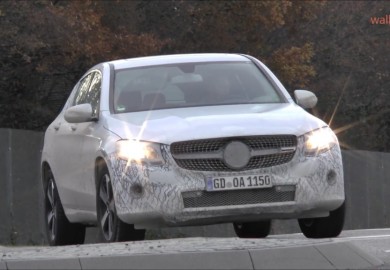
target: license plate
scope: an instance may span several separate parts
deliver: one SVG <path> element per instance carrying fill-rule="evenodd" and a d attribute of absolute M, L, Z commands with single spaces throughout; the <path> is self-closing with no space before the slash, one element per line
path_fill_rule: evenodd
<path fill-rule="evenodd" d="M 246 189 L 267 188 L 272 187 L 272 180 L 271 175 L 267 174 L 263 174 L 259 175 L 235 176 L 213 177 L 206 177 L 206 190 L 209 191 L 236 190 L 241 189 Z"/>

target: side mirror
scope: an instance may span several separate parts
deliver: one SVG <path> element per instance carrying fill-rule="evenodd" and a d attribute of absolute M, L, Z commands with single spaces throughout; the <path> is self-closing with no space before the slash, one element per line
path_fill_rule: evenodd
<path fill-rule="evenodd" d="M 318 99 L 315 94 L 309 91 L 305 90 L 295 90 L 294 93 L 295 99 L 297 104 L 303 108 L 306 109 L 310 109 L 315 107 L 317 103 Z"/>
<path fill-rule="evenodd" d="M 89 104 L 81 104 L 74 106 L 67 109 L 64 116 L 65 120 L 70 123 L 79 123 L 92 121 L 92 106 Z"/>

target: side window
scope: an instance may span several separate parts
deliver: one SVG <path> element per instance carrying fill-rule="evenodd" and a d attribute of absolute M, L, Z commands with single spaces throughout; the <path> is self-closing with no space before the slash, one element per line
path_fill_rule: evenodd
<path fill-rule="evenodd" d="M 102 77 L 100 72 L 96 71 L 89 74 L 81 80 L 73 104 L 74 105 L 82 104 L 87 103 L 91 104 L 94 117 L 97 117 L 99 112 L 100 97 L 101 87 L 101 83 Z"/>
<path fill-rule="evenodd" d="M 99 113 L 100 96 L 101 88 L 101 81 L 102 77 L 100 72 L 95 72 L 95 74 L 92 80 L 86 99 L 86 102 L 91 104 L 93 112 L 93 117 L 97 117 Z"/>
<path fill-rule="evenodd" d="M 86 103 L 86 99 L 91 81 L 93 77 L 94 73 L 90 73 L 80 81 L 79 87 L 77 91 L 77 93 L 74 100 L 73 105 L 77 105 Z"/>

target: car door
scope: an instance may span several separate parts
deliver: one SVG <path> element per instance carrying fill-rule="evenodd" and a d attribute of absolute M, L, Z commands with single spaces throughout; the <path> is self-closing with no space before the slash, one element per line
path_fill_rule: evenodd
<path fill-rule="evenodd" d="M 58 188 L 62 202 L 66 211 L 70 209 L 77 210 L 82 209 L 80 202 L 80 198 L 83 194 L 80 189 L 80 180 L 82 177 L 83 171 L 80 163 L 82 155 L 83 135 L 83 129 L 79 128 L 79 124 L 67 122 L 62 114 L 57 124 L 54 128 L 58 130 L 56 132 L 55 171 L 55 175 Z M 94 76 L 94 72 L 90 72 L 79 81 L 78 87 L 73 99 L 66 109 L 76 105 L 84 103 Z"/>
<path fill-rule="evenodd" d="M 70 207 L 74 207 L 72 198 L 68 197 L 71 195 L 68 191 L 67 188 L 66 180 L 69 170 L 66 156 L 70 155 L 67 150 L 69 129 L 64 118 L 64 114 L 66 110 L 73 102 L 73 98 L 75 93 L 79 87 L 79 81 L 73 89 L 71 94 L 66 103 L 63 109 L 53 122 L 48 128 L 46 132 L 44 150 L 46 154 L 47 160 L 49 161 L 50 165 L 58 190 L 62 203 L 64 207 L 65 211 Z"/>
<path fill-rule="evenodd" d="M 100 131 L 102 128 L 99 122 L 100 102 L 102 79 L 102 73 L 98 70 L 94 72 L 94 76 L 91 82 L 88 93 L 83 103 L 90 103 L 92 108 L 94 121 L 77 124 L 76 132 L 83 136 L 82 141 L 82 146 L 80 149 L 81 153 L 81 157 L 79 161 L 79 165 L 81 168 L 81 174 L 77 181 L 78 192 L 81 193 L 78 199 L 83 211 L 95 212 L 96 208 L 96 202 L 95 171 L 95 164 L 96 154 L 100 148 L 101 142 Z"/>

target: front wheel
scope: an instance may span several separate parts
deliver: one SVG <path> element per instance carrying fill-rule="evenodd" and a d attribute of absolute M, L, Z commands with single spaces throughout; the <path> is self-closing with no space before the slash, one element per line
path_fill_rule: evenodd
<path fill-rule="evenodd" d="M 341 232 L 343 228 L 345 217 L 345 201 L 340 207 L 330 212 L 329 216 L 327 217 L 318 218 L 298 219 L 299 225 L 302 232 L 307 238 L 326 238 L 337 237 Z"/>
<path fill-rule="evenodd" d="M 106 242 L 112 242 L 131 241 L 144 240 L 145 236 L 145 230 L 136 230 L 132 224 L 127 224 L 121 221 L 117 216 L 116 211 L 113 192 L 111 180 L 107 167 L 102 168 L 98 175 L 97 198 L 97 210 L 98 224 L 100 235 L 101 241 Z"/>
<path fill-rule="evenodd" d="M 237 223 L 233 223 L 234 229 L 237 236 L 241 238 L 264 238 L 268 236 L 270 232 L 271 226 L 271 220 L 263 220 L 265 221 L 253 222 Z"/>
<path fill-rule="evenodd" d="M 61 203 L 56 184 L 53 176 L 51 172 L 48 172 L 47 175 L 46 184 L 44 192 L 44 208 L 45 220 L 46 232 L 48 241 L 51 246 L 67 245 L 71 245 L 80 244 L 84 243 L 86 228 L 84 225 L 75 223 L 70 223 L 65 215 L 63 207 Z"/>

